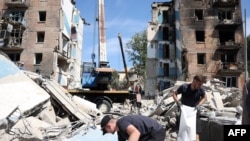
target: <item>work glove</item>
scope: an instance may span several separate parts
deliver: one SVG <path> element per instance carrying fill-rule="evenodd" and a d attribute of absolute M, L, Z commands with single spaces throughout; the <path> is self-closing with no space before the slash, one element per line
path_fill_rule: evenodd
<path fill-rule="evenodd" d="M 180 108 L 181 108 L 182 104 L 179 100 L 177 103 L 177 107 Z"/>

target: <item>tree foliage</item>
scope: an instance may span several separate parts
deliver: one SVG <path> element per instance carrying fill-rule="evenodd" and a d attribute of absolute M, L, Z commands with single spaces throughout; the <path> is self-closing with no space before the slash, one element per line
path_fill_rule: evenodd
<path fill-rule="evenodd" d="M 128 53 L 129 61 L 131 61 L 135 70 L 137 73 L 137 75 L 142 76 L 144 79 L 145 73 L 145 69 L 147 53 L 147 34 L 146 30 L 143 30 L 143 31 L 135 33 L 133 37 L 126 43 L 126 52 Z"/>

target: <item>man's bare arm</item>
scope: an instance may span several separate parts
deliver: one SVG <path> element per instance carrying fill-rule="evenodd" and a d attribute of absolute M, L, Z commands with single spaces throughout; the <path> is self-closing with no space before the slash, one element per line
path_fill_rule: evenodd
<path fill-rule="evenodd" d="M 206 100 L 207 99 L 206 94 L 204 96 L 200 101 L 198 105 L 202 105 Z"/>
<path fill-rule="evenodd" d="M 135 126 L 131 125 L 130 124 L 127 128 L 127 132 L 129 136 L 128 141 L 138 141 L 140 136 L 140 132 L 139 131 Z"/>
<path fill-rule="evenodd" d="M 172 95 L 175 102 L 177 103 L 178 101 L 177 95 L 177 91 L 174 91 L 173 95 Z"/>

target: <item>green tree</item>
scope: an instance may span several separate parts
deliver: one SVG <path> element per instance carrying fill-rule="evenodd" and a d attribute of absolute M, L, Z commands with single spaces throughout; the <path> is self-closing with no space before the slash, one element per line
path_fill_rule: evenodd
<path fill-rule="evenodd" d="M 126 52 L 128 53 L 129 61 L 131 61 L 135 70 L 136 71 L 138 76 L 142 76 L 144 79 L 145 75 L 145 70 L 147 50 L 147 34 L 146 30 L 143 30 L 143 31 L 135 33 L 135 34 L 126 44 Z"/>
<path fill-rule="evenodd" d="M 111 88 L 117 90 L 127 90 L 128 89 L 126 83 L 127 85 L 127 81 L 123 80 L 125 81 L 120 82 L 119 79 L 119 74 L 116 70 L 112 75 L 112 79 L 113 79 L 110 85 L 109 84 L 109 88 Z"/>

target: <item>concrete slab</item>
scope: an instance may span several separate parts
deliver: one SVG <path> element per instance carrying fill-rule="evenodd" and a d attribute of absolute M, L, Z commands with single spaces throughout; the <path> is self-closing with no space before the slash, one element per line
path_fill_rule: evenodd
<path fill-rule="evenodd" d="M 53 80 L 45 80 L 47 81 L 43 82 L 43 87 L 46 89 L 53 99 L 57 101 L 62 107 L 62 108 L 68 112 L 68 114 L 73 115 L 80 120 L 85 123 L 88 123 L 92 121 L 92 117 L 83 111 L 79 109 L 75 103 L 71 100 L 69 96 L 70 94 L 56 82 Z"/>
<path fill-rule="evenodd" d="M 22 71 L 18 69 L 16 65 L 15 65 L 9 60 L 0 55 L 0 67 L 1 65 L 0 74 L 0 98 L 1 96 L 0 103 L 1 107 L 0 108 L 0 119 L 5 118 L 9 115 L 11 111 L 17 107 L 23 112 L 27 112 L 27 111 L 48 100 L 49 100 L 50 96 L 48 95 L 46 91 L 39 86 L 32 80 L 25 75 Z"/>

